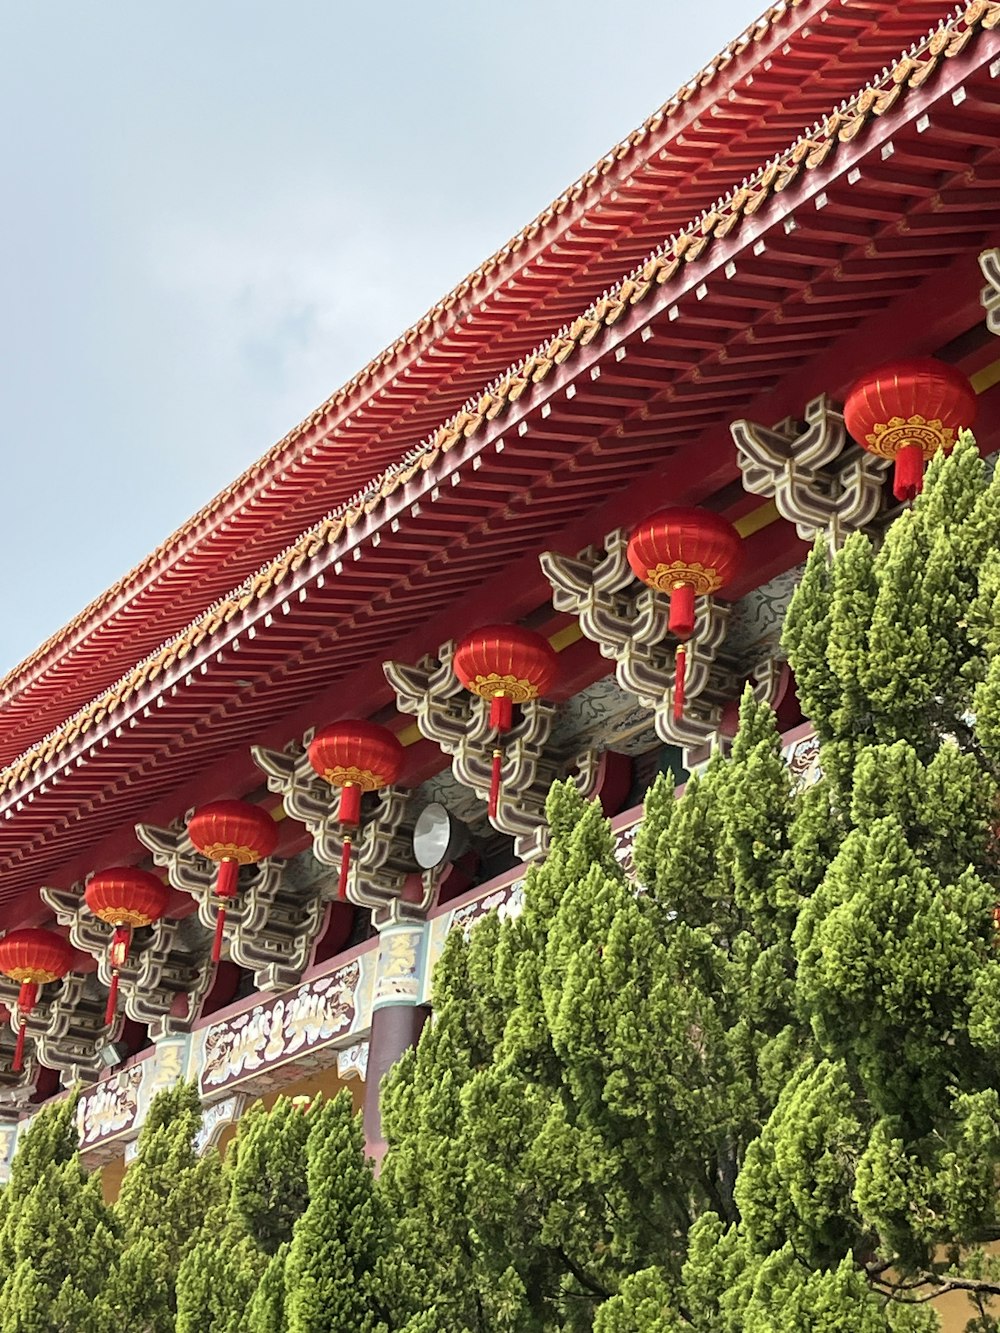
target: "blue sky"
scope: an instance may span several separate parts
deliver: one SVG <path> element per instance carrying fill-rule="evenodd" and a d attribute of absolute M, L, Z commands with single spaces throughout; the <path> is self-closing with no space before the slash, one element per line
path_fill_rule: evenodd
<path fill-rule="evenodd" d="M 127 0 L 0 0 L 0 158 L 3 164 L 3 244 L 0 251 L 0 422 L 4 467 L 0 532 L 7 557 L 0 617 L 0 672 L 12 666 L 153 548 L 667 98 L 759 12 L 743 0 L 688 7 L 673 0 L 434 0 L 361 4 L 299 0 Z"/>

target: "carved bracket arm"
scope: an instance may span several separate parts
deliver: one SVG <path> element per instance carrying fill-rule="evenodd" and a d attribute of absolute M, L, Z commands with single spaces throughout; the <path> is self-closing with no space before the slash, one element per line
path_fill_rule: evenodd
<path fill-rule="evenodd" d="M 199 1006 L 212 981 L 212 970 L 205 966 L 203 942 L 199 932 L 185 923 L 163 918 L 152 926 L 134 931 L 127 961 L 118 971 L 124 1015 L 148 1026 L 153 1039 L 189 1030 L 198 1013 Z M 114 928 L 91 915 L 83 899 L 85 883 L 76 883 L 69 891 L 46 887 L 41 889 L 42 900 L 52 909 L 61 924 L 69 926 L 71 944 L 95 958 L 99 982 L 106 988 L 111 982 L 109 947 Z M 185 997 L 184 1012 L 174 1012 L 178 996 Z"/>
<path fill-rule="evenodd" d="M 979 257 L 980 267 L 986 282 L 981 295 L 981 301 L 985 311 L 987 327 L 991 333 L 1000 336 L 1000 247 L 983 251 Z"/>
<path fill-rule="evenodd" d="M 412 834 L 417 812 L 413 794 L 399 787 L 387 787 L 363 797 L 361 827 L 351 831 L 353 851 L 347 890 L 348 899 L 358 905 L 378 910 L 396 904 L 403 915 L 422 916 L 432 904 L 437 887 L 437 874 L 431 870 L 420 875 L 412 854 Z M 310 763 L 305 748 L 308 736 L 302 744 L 294 742 L 280 752 L 254 746 L 252 753 L 255 762 L 266 775 L 269 790 L 281 795 L 286 814 L 304 824 L 312 838 L 314 856 L 324 865 L 339 866 L 345 834 L 337 816 L 337 800 L 328 783 L 317 776 Z M 334 891 L 332 879 L 326 897 Z"/>
<path fill-rule="evenodd" d="M 239 895 L 228 905 L 224 933 L 232 960 L 253 972 L 259 990 L 281 989 L 296 983 L 308 964 L 312 942 L 322 925 L 325 907 L 319 885 L 304 891 L 285 874 L 285 862 L 273 857 L 253 866 L 240 868 Z M 182 820 L 166 828 L 137 824 L 136 835 L 152 854 L 155 864 L 166 868 L 173 887 L 192 896 L 198 904 L 198 919 L 207 932 L 214 929 L 216 910 L 214 889 L 217 868 L 194 849 Z M 207 937 L 203 946 L 207 954 Z"/>
<path fill-rule="evenodd" d="M 665 599 L 634 577 L 625 554 L 627 535 L 618 529 L 608 535 L 603 548 L 590 547 L 574 558 L 547 551 L 539 560 L 553 590 L 553 603 L 558 610 L 577 617 L 583 632 L 615 666 L 616 682 L 652 712 L 657 733 L 666 743 L 682 747 L 688 762 L 717 734 L 726 706 L 739 697 L 746 675 L 724 649 L 731 609 L 709 597 L 699 600 L 694 633 L 688 641 L 684 714 L 679 720 L 674 715 L 676 641 L 669 631 Z M 781 665 L 769 659 L 757 665 L 752 674 L 761 697 L 776 697 Z"/>
<path fill-rule="evenodd" d="M 414 665 L 391 662 L 383 664 L 386 676 L 396 693 L 399 710 L 414 716 L 421 733 L 451 757 L 453 774 L 458 781 L 475 792 L 485 806 L 488 802 L 495 739 L 489 718 L 489 703 L 466 692 L 451 668 L 455 645 L 452 640 Z M 594 751 L 572 756 L 560 752 L 550 743 L 557 709 L 536 699 L 520 706 L 514 725 L 504 736 L 502 782 L 494 826 L 515 839 L 516 854 L 524 861 L 542 853 L 546 842 L 545 801 L 552 781 L 571 774 L 586 796 L 595 793 L 599 770 L 599 756 Z"/>
<path fill-rule="evenodd" d="M 838 546 L 851 531 L 863 529 L 875 522 L 886 508 L 884 481 L 889 462 L 855 445 L 847 435 L 842 410 L 823 394 L 807 403 L 802 424 L 789 417 L 769 428 L 748 420 L 738 420 L 730 424 L 744 486 L 749 493 L 773 499 L 781 516 L 794 524 L 801 539 L 811 541 L 817 534 L 825 531 Z"/>

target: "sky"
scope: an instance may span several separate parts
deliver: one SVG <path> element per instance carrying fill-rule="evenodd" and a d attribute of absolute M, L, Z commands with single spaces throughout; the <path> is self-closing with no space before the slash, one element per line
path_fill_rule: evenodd
<path fill-rule="evenodd" d="M 0 499 L 0 541 L 7 554 L 0 603 L 0 673 L 13 666 L 123 574 L 358 370 L 661 104 L 757 16 L 762 0 L 689 5 L 673 0 L 392 0 L 364 4 L 333 0 L 95 0 L 0 0 L 0 446 L 4 467 Z"/>

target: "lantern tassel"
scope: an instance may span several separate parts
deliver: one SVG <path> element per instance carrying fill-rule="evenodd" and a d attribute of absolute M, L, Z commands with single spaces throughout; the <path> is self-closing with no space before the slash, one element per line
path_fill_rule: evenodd
<path fill-rule="evenodd" d="M 117 969 L 113 969 L 110 983 L 105 1014 L 105 1026 L 109 1026 L 115 1021 L 118 995 L 119 989 L 119 973 Z"/>
<path fill-rule="evenodd" d="M 510 730 L 513 722 L 513 700 L 503 693 L 492 696 L 490 710 L 490 725 L 493 730 L 501 733 Z"/>
<path fill-rule="evenodd" d="M 13 1072 L 21 1072 L 23 1068 L 27 1021 L 32 1011 L 37 998 L 38 985 L 30 982 L 25 982 L 21 984 L 18 1000 L 18 1007 L 21 1016 L 12 1065 Z"/>
<path fill-rule="evenodd" d="M 343 840 L 338 889 L 338 901 L 343 902 L 347 900 L 347 888 L 349 876 L 352 842 L 350 835 L 345 835 Z"/>
<path fill-rule="evenodd" d="M 909 443 L 902 446 L 896 454 L 894 469 L 894 481 L 893 492 L 896 499 L 901 502 L 910 502 L 922 491 L 924 466 L 924 456 L 922 447 L 916 443 Z"/>
<path fill-rule="evenodd" d="M 220 904 L 217 913 L 214 938 L 211 958 L 214 964 L 218 964 L 221 960 L 221 954 L 223 937 L 226 918 L 226 907 Z"/>
<path fill-rule="evenodd" d="M 215 928 L 211 958 L 212 964 L 218 964 L 221 960 L 222 947 L 227 911 L 225 901 L 234 898 L 238 893 L 239 863 L 231 858 L 220 860 L 216 884 L 216 893 L 222 901 L 218 907 Z"/>
<path fill-rule="evenodd" d="M 132 933 L 131 927 L 127 925 L 118 925 L 115 929 L 109 952 L 111 967 L 111 980 L 105 1016 L 105 1025 L 109 1026 L 114 1022 L 119 986 L 119 971 L 128 959 Z"/>
<path fill-rule="evenodd" d="M 26 1019 L 22 1019 L 17 1036 L 12 1066 L 13 1072 L 18 1073 L 22 1071 L 23 1067 L 23 1059 L 25 1046 L 26 1030 Z"/>
<path fill-rule="evenodd" d="M 347 825 L 356 826 L 360 823 L 362 790 L 358 783 L 344 783 L 341 791 L 340 804 L 338 813 L 340 822 Z"/>
<path fill-rule="evenodd" d="M 491 783 L 490 787 L 488 811 L 490 819 L 496 818 L 501 782 L 501 776 L 503 751 L 496 747 L 493 752 L 492 761 Z"/>
<path fill-rule="evenodd" d="M 678 583 L 671 589 L 668 627 L 671 632 L 680 639 L 687 639 L 693 634 L 696 616 L 694 585 L 687 583 Z"/>
<path fill-rule="evenodd" d="M 492 697 L 490 704 L 490 726 L 499 736 L 510 730 L 513 724 L 513 700 L 501 692 Z M 494 819 L 497 813 L 500 789 L 503 752 L 501 748 L 497 747 L 493 749 L 491 779 L 488 806 L 489 819 Z"/>
<path fill-rule="evenodd" d="M 676 720 L 681 720 L 684 715 L 686 675 L 686 645 L 682 643 L 676 650 L 675 661 L 675 673 L 673 707 L 673 715 Z"/>
<path fill-rule="evenodd" d="M 238 891 L 239 863 L 231 859 L 226 859 L 219 862 L 216 886 L 216 891 L 219 896 L 226 898 L 235 897 Z"/>

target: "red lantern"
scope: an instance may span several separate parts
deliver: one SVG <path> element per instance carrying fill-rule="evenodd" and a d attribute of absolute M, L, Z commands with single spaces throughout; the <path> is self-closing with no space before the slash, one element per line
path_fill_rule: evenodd
<path fill-rule="evenodd" d="M 277 846 L 278 836 L 277 827 L 267 811 L 259 806 L 236 800 L 223 800 L 201 807 L 189 819 L 187 827 L 191 842 L 202 855 L 219 865 L 216 887 L 219 903 L 211 961 L 217 963 L 220 959 L 227 903 L 237 895 L 239 866 L 255 864 L 271 855 Z"/>
<path fill-rule="evenodd" d="M 12 1068 L 16 1073 L 22 1069 L 27 1021 L 37 1000 L 39 986 L 62 978 L 72 969 L 75 951 L 66 939 L 49 930 L 38 928 L 12 930 L 0 940 L 0 972 L 21 984 L 17 1003 L 20 1014 L 20 1022 Z"/>
<path fill-rule="evenodd" d="M 951 449 L 960 430 L 971 427 L 976 415 L 976 396 L 967 378 L 955 368 L 928 356 L 886 364 L 859 380 L 849 391 L 844 408 L 845 425 L 856 442 L 871 452 L 894 461 L 894 496 L 901 501 L 910 501 L 922 488 L 924 466 L 938 451 Z"/>
<path fill-rule="evenodd" d="M 361 815 L 361 798 L 363 793 L 378 790 L 397 781 L 403 766 L 404 750 L 396 736 L 386 728 L 364 720 L 347 720 L 329 725 L 318 732 L 308 746 L 308 758 L 316 773 L 331 785 L 340 789 L 339 821 L 350 830 L 359 826 Z M 345 901 L 352 844 L 351 832 L 344 834 L 337 899 Z"/>
<path fill-rule="evenodd" d="M 87 906 L 96 917 L 115 928 L 110 947 L 111 979 L 104 1022 L 109 1025 L 114 1021 L 119 985 L 119 970 L 127 962 L 133 928 L 151 925 L 163 916 L 168 898 L 168 889 L 154 874 L 134 867 L 115 867 L 97 873 L 88 882 L 84 895 Z"/>
<path fill-rule="evenodd" d="M 493 819 L 497 812 L 503 750 L 499 744 L 500 737 L 512 728 L 513 706 L 538 698 L 551 688 L 558 676 L 558 658 L 550 643 L 538 633 L 515 625 L 486 626 L 469 634 L 456 647 L 452 667 L 464 687 L 477 696 L 490 701 L 490 724 L 497 734 L 498 742 L 494 749 L 488 814 Z"/>
<path fill-rule="evenodd" d="M 670 596 L 669 628 L 681 641 L 676 654 L 674 716 L 679 720 L 683 715 L 685 692 L 686 641 L 695 629 L 695 597 L 712 594 L 727 585 L 736 575 L 742 562 L 743 550 L 742 540 L 733 525 L 720 515 L 700 508 L 673 507 L 656 512 L 635 528 L 628 545 L 627 557 L 634 572 L 644 583 Z"/>

